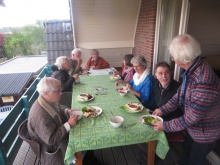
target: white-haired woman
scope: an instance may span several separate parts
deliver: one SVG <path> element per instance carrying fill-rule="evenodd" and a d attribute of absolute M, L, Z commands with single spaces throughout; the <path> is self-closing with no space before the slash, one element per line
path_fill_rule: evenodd
<path fill-rule="evenodd" d="M 32 140 L 36 141 L 41 145 L 40 151 L 41 155 L 40 160 L 42 165 L 48 165 L 55 164 L 64 165 L 64 158 L 66 150 L 68 137 L 68 133 L 71 127 L 75 126 L 77 122 L 78 116 L 74 115 L 68 119 L 68 112 L 61 109 L 58 103 L 62 94 L 61 89 L 61 83 L 59 80 L 49 77 L 45 77 L 40 80 L 37 86 L 37 91 L 39 92 L 39 96 L 32 106 L 28 118 L 28 130 L 30 134 Z"/>
<path fill-rule="evenodd" d="M 57 79 L 61 81 L 61 88 L 62 92 L 72 92 L 72 86 L 75 81 L 75 80 L 79 78 L 78 74 L 73 74 L 75 75 L 71 76 L 69 74 L 70 67 L 71 68 L 69 60 L 66 56 L 61 56 L 57 58 L 56 61 L 55 65 L 52 67 L 52 71 L 53 71 L 52 77 Z"/>
<path fill-rule="evenodd" d="M 199 56 L 201 53 L 200 45 L 191 35 L 185 34 L 177 36 L 173 39 L 169 47 L 171 57 L 177 65 L 184 69 L 183 80 L 181 86 L 171 100 L 166 104 L 157 109 L 152 113 L 155 115 L 164 115 L 169 113 L 173 111 L 178 107 L 182 108 L 184 113 L 181 117 L 173 119 L 169 121 L 159 122 L 155 124 L 154 129 L 157 130 L 164 130 L 167 132 L 174 132 L 183 130 L 187 128 L 187 131 L 184 143 L 184 153 L 181 159 L 179 164 L 184 165 L 205 165 L 205 158 L 208 153 L 213 149 L 216 144 L 216 142 L 220 137 L 220 82 L 217 76 L 213 71 L 208 63 L 207 63 Z"/>
<path fill-rule="evenodd" d="M 82 72 L 81 63 L 82 65 L 81 53 L 81 49 L 79 48 L 75 48 L 71 53 L 71 57 L 70 60 L 69 58 L 71 67 L 70 71 L 70 75 L 76 74 L 80 74 L 78 73 Z"/>
<path fill-rule="evenodd" d="M 155 80 L 153 76 L 149 71 L 147 67 L 147 63 L 146 59 L 142 56 L 134 56 L 131 60 L 131 62 L 133 66 L 136 73 L 134 74 L 133 79 L 128 82 L 125 81 L 121 81 L 115 85 L 119 85 L 119 83 L 125 84 L 126 84 L 127 89 L 139 99 L 143 105 L 151 110 L 154 110 L 155 108 L 154 88 L 154 86 Z"/>

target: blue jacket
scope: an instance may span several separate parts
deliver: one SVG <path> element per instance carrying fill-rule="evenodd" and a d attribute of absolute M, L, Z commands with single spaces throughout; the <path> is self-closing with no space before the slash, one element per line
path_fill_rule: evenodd
<path fill-rule="evenodd" d="M 142 83 L 137 86 L 134 84 L 134 80 L 133 79 L 129 81 L 129 83 L 136 92 L 140 93 L 140 98 L 138 98 L 140 102 L 144 105 L 144 107 L 151 109 L 149 110 L 154 110 L 156 106 L 155 101 L 154 90 L 155 78 L 150 74 L 147 76 L 146 77 Z"/>

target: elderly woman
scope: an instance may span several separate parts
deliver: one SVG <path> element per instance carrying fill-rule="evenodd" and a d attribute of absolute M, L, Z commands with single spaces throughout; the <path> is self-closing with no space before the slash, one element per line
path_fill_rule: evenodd
<path fill-rule="evenodd" d="M 119 72 L 115 70 L 116 71 L 113 71 L 114 76 L 119 75 L 120 75 L 122 80 L 127 81 L 127 82 L 131 80 L 132 79 L 135 72 L 134 68 L 131 62 L 131 59 L 135 56 L 132 54 L 126 54 L 125 56 L 124 54 L 123 61 L 123 66 L 121 76 L 120 73 Z M 120 83 L 121 80 L 119 80 L 118 79 L 117 84 Z"/>
<path fill-rule="evenodd" d="M 102 69 L 109 68 L 110 66 L 108 62 L 103 59 L 103 58 L 99 56 L 99 54 L 98 50 L 94 49 L 91 51 L 91 59 L 90 57 L 85 66 L 85 70 L 86 68 L 87 70 L 91 68 L 94 69 Z"/>
<path fill-rule="evenodd" d="M 81 53 L 81 49 L 77 48 L 73 49 L 73 50 L 71 54 L 71 58 L 69 59 L 70 61 L 71 67 L 70 71 L 70 75 L 77 74 L 82 71 L 81 64 L 82 64 Z"/>
<path fill-rule="evenodd" d="M 56 61 L 55 65 L 52 67 L 52 71 L 53 71 L 52 77 L 61 81 L 61 88 L 62 92 L 72 92 L 72 86 L 76 79 L 77 80 L 79 78 L 78 74 L 74 74 L 73 76 L 70 76 L 68 72 L 69 72 L 70 68 L 71 68 L 69 59 L 65 56 L 61 56 L 57 58 Z"/>
<path fill-rule="evenodd" d="M 126 84 L 126 88 L 140 100 L 143 105 L 151 110 L 155 109 L 154 90 L 154 86 L 155 80 L 153 76 L 152 76 L 147 68 L 147 63 L 146 59 L 142 56 L 134 56 L 131 61 L 131 62 L 133 65 L 134 69 L 136 72 L 133 77 L 133 79 L 128 82 L 124 81 L 122 81 L 119 83 Z M 115 84 L 118 85 L 120 84 Z"/>
<path fill-rule="evenodd" d="M 76 125 L 78 117 L 74 115 L 67 120 L 68 114 L 69 112 L 60 109 L 58 102 L 61 96 L 61 84 L 59 80 L 49 77 L 45 77 L 40 80 L 37 86 L 37 90 L 39 93 L 39 97 L 32 106 L 28 118 L 28 130 L 31 136 L 31 139 L 36 141 L 40 144 L 41 148 L 40 147 L 41 156 L 40 160 L 42 165 L 48 165 L 55 164 L 64 165 L 64 158 L 66 150 L 68 137 L 68 133 L 71 128 Z"/>
<path fill-rule="evenodd" d="M 169 47 L 171 57 L 175 62 L 179 66 L 185 70 L 183 77 L 183 81 L 180 87 L 177 92 L 168 103 L 155 110 L 153 114 L 156 115 L 165 115 L 173 111 L 178 107 L 182 108 L 184 113 L 181 117 L 173 119 L 169 121 L 157 122 L 154 127 L 155 130 L 164 130 L 167 132 L 173 132 L 180 131 L 187 128 L 187 132 L 184 143 L 184 151 L 183 156 L 179 164 L 188 165 L 205 165 L 205 158 L 208 153 L 213 149 L 216 144 L 216 142 L 220 137 L 220 82 L 218 78 L 208 64 L 199 57 L 201 51 L 199 43 L 191 36 L 187 34 L 177 36 L 173 39 Z"/>

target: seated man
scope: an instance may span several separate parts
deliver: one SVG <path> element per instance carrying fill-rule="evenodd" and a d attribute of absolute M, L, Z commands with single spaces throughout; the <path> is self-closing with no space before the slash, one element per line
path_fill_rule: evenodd
<path fill-rule="evenodd" d="M 102 69 L 109 68 L 110 66 L 110 64 L 101 57 L 100 58 L 98 50 L 94 49 L 91 51 L 91 59 L 90 57 L 85 66 L 85 69 L 89 70 L 90 68 L 93 69 Z"/>
<path fill-rule="evenodd" d="M 155 72 L 156 81 L 154 89 L 155 95 L 156 104 L 157 108 L 160 107 L 168 102 L 176 93 L 180 85 L 180 83 L 171 78 L 171 69 L 169 65 L 165 62 L 161 62 L 156 65 Z M 178 108 L 178 109 L 166 115 L 160 116 L 162 117 L 164 121 L 168 121 L 172 119 L 180 117 L 183 113 L 181 109 Z M 181 141 L 184 139 L 183 134 L 183 132 L 175 132 L 173 133 L 166 133 L 166 135 L 168 139 L 168 141 Z"/>
<path fill-rule="evenodd" d="M 82 72 L 81 63 L 82 65 L 81 53 L 81 49 L 77 48 L 76 48 L 72 51 L 71 56 L 70 60 L 69 58 L 71 66 L 70 72 L 70 75 L 76 74 L 80 74 L 78 73 Z"/>
<path fill-rule="evenodd" d="M 157 80 L 156 81 L 154 90 L 155 92 L 155 97 L 157 108 L 167 103 L 173 96 L 177 91 L 180 85 L 180 83 L 171 78 L 171 69 L 169 65 L 165 62 L 161 62 L 157 64 L 155 70 L 155 76 Z M 179 117 L 183 114 L 181 110 L 179 108 L 178 110 L 161 117 L 166 121 L 175 118 Z"/>
<path fill-rule="evenodd" d="M 62 92 L 72 92 L 72 86 L 76 79 L 77 80 L 79 78 L 78 74 L 75 74 L 71 76 L 69 75 L 69 71 L 71 66 L 70 65 L 69 59 L 65 56 L 61 56 L 56 59 L 56 62 L 54 66 L 52 66 L 52 69 L 53 73 L 51 77 L 52 77 L 61 81 L 61 88 Z"/>
<path fill-rule="evenodd" d="M 50 165 L 55 164 L 64 165 L 64 158 L 66 150 L 68 137 L 68 133 L 71 128 L 76 125 L 78 116 L 74 115 L 67 119 L 70 116 L 67 114 L 71 113 L 71 110 L 61 110 L 61 109 L 58 103 L 62 94 L 61 89 L 61 83 L 59 80 L 49 77 L 45 77 L 40 80 L 37 86 L 37 90 L 39 93 L 39 97 L 32 106 L 28 118 L 28 130 L 31 136 L 31 139 L 37 141 L 41 146 L 40 150 L 41 154 L 40 161 L 42 165 Z"/>

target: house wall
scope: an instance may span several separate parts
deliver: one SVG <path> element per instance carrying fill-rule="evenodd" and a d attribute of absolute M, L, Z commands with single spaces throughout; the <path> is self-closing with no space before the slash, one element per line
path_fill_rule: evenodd
<path fill-rule="evenodd" d="M 81 48 L 83 61 L 82 65 L 84 65 L 90 56 L 91 49 L 96 49 L 100 52 L 100 56 L 109 62 L 112 67 L 120 67 L 122 64 L 122 59 L 125 54 L 131 53 L 134 45 L 134 39 L 136 28 L 138 15 L 140 7 L 141 0 L 110 0 L 106 1 L 100 0 L 71 0 L 71 4 L 74 30 L 76 47 Z"/>
<path fill-rule="evenodd" d="M 200 42 L 202 50 L 202 56 L 213 56 L 217 55 L 220 56 L 220 17 L 219 19 L 220 13 L 220 1 L 218 0 L 191 0 L 190 3 L 190 9 L 187 34 L 188 33 L 192 35 Z M 220 61 L 219 64 L 220 66 Z"/>
<path fill-rule="evenodd" d="M 133 54 L 136 55 L 141 55 L 145 57 L 148 62 L 148 67 L 152 70 L 153 61 L 154 43 L 155 30 L 156 20 L 157 0 L 142 0 L 141 8 L 140 9 L 137 27 L 135 35 L 134 45 Z"/>

